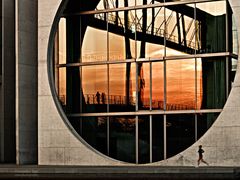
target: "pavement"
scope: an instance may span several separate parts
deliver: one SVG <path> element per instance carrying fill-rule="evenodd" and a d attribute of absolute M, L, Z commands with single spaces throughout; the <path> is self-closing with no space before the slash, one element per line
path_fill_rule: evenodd
<path fill-rule="evenodd" d="M 152 180 L 150 179 L 159 180 L 169 180 L 180 179 L 182 180 L 195 179 L 199 180 L 204 179 L 240 179 L 240 167 L 215 167 L 211 166 L 189 167 L 181 167 L 175 166 L 171 167 L 161 166 L 145 166 L 141 165 L 133 166 L 63 166 L 56 166 L 22 165 L 0 165 L 0 179 L 53 179 L 60 179 L 69 180 L 73 179 L 90 180 L 100 179 L 109 180 L 129 180 Z"/>

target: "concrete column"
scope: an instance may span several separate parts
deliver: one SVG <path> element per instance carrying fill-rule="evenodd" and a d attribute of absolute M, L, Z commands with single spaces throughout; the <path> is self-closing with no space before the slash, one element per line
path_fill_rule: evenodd
<path fill-rule="evenodd" d="M 37 15 L 37 8 L 38 0 L 16 0 L 16 38 L 17 36 L 16 45 L 16 101 L 16 119 L 17 127 L 16 125 L 17 135 L 17 164 L 37 164 L 38 159 L 37 156 L 37 103 L 37 40 L 37 24 L 38 20 Z"/>
<path fill-rule="evenodd" d="M 0 86 L 0 93 L 1 99 L 0 107 L 1 111 L 0 122 L 0 162 L 8 163 L 12 163 L 16 161 L 15 126 L 15 4 L 14 0 L 2 0 L 2 82 Z"/>

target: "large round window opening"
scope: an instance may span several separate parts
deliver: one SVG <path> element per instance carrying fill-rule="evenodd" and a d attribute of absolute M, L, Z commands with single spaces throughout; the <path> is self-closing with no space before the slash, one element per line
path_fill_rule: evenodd
<path fill-rule="evenodd" d="M 121 161 L 133 163 L 151 163 L 169 158 L 183 151 L 199 139 L 211 126 L 221 112 L 229 94 L 236 70 L 236 64 L 238 50 L 236 29 L 228 1 L 224 0 L 213 1 L 183 0 L 130 0 L 78 0 L 68 1 L 58 23 L 58 27 L 55 33 L 52 63 L 55 89 L 58 95 L 58 99 L 71 125 L 84 141 L 98 151 L 110 157 Z"/>

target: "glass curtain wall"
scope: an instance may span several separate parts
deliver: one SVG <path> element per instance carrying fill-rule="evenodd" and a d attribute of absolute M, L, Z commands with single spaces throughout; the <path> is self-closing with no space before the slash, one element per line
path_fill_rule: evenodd
<path fill-rule="evenodd" d="M 123 0 L 100 0 L 93 3 L 83 1 L 79 4 L 73 1 L 69 1 L 62 18 L 60 19 L 54 45 L 54 63 L 55 85 L 59 100 L 72 126 L 87 143 L 100 152 L 108 156 L 121 161 L 133 163 L 150 163 L 166 159 L 179 153 L 187 148 L 201 137 L 211 126 L 221 111 L 227 98 L 236 67 L 232 65 L 232 61 L 236 66 L 236 35 L 234 25 L 232 21 L 232 12 L 226 0 L 204 2 L 193 0 L 185 1 L 180 3 L 176 1 L 140 0 L 133 1 Z"/>

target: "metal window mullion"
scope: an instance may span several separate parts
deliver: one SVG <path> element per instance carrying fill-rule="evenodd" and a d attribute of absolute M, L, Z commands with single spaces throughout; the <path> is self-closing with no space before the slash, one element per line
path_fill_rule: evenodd
<path fill-rule="evenodd" d="M 167 97 L 166 98 L 167 91 L 166 93 L 167 89 L 167 85 L 166 68 L 166 27 L 167 29 L 166 24 L 166 9 L 164 6 L 164 73 L 163 71 L 164 75 L 164 111 L 166 111 Z M 167 159 L 167 135 L 166 122 L 167 124 L 166 119 L 166 114 L 164 114 L 163 131 L 164 135 L 163 133 L 164 139 L 164 159 Z"/>
<path fill-rule="evenodd" d="M 138 116 L 136 116 L 135 119 L 136 119 L 135 126 L 136 126 L 135 129 L 135 149 L 136 153 L 135 151 L 136 155 L 136 163 L 137 165 L 139 161 L 138 158 L 138 129 L 139 131 L 138 124 Z"/>
<path fill-rule="evenodd" d="M 229 28 L 228 30 L 229 18 L 228 20 L 229 16 L 228 5 L 227 0 L 225 0 L 226 6 L 226 27 L 225 25 L 226 31 L 226 52 L 230 51 L 229 50 Z M 226 68 L 225 66 L 226 72 L 225 71 L 226 75 L 226 85 L 225 83 L 226 87 L 226 99 L 227 99 L 229 92 L 229 59 L 231 58 L 227 57 L 226 58 Z"/>
<path fill-rule="evenodd" d="M 197 114 L 195 114 L 195 123 L 194 121 L 195 129 L 195 142 L 197 142 L 198 136 L 198 128 L 197 124 L 198 120 L 197 118 Z"/>
<path fill-rule="evenodd" d="M 152 141 L 152 115 L 149 116 L 150 120 L 149 118 L 149 122 L 150 128 L 149 126 L 150 138 L 150 147 L 149 145 L 150 151 L 150 163 L 152 163 L 152 146 L 153 148 Z"/>
<path fill-rule="evenodd" d="M 110 68 L 108 63 L 107 66 L 107 100 L 108 98 L 107 103 L 107 112 L 109 112 L 110 106 L 109 108 L 110 104 L 109 106 L 110 99 L 109 97 L 110 89 Z M 109 157 L 110 154 L 110 118 L 108 115 L 107 120 L 107 153 Z M 107 61 L 110 61 L 109 56 L 109 49 L 110 51 L 109 44 L 109 33 L 108 18 L 108 13 L 106 13 L 107 23 L 106 25 L 107 29 Z"/>
<path fill-rule="evenodd" d="M 164 138 L 164 160 L 167 159 L 167 131 L 166 126 L 167 122 L 166 115 L 164 115 L 164 120 L 163 127 L 164 125 L 163 129 L 163 133 L 165 134 L 163 134 Z"/>
<path fill-rule="evenodd" d="M 135 124 L 135 147 L 136 159 L 136 163 L 137 165 L 139 161 L 138 156 L 139 152 L 138 151 L 138 145 L 139 141 L 138 136 L 139 134 L 138 129 L 139 131 L 138 124 L 138 116 L 135 116 L 136 121 Z M 136 72 L 135 76 L 136 80 L 135 84 L 136 88 L 136 96 L 135 109 L 137 113 L 139 107 L 138 106 L 138 95 L 139 97 L 138 88 L 138 64 L 139 63 L 135 62 L 135 70 L 136 68 L 135 74 Z M 137 56 L 137 43 L 136 26 L 136 20 L 134 25 L 135 27 L 135 60 L 138 58 L 136 58 Z M 134 14 L 135 12 L 135 18 L 137 17 L 137 13 L 135 8 Z M 135 4 L 136 2 L 136 0 L 135 0 Z"/>
<path fill-rule="evenodd" d="M 150 120 L 149 118 L 149 122 L 150 130 L 149 128 L 150 138 L 150 148 L 149 146 L 150 150 L 150 163 L 152 163 L 152 115 L 149 116 Z M 149 63 L 150 79 L 150 103 L 149 101 L 150 105 L 150 111 L 152 111 L 152 62 Z"/>

